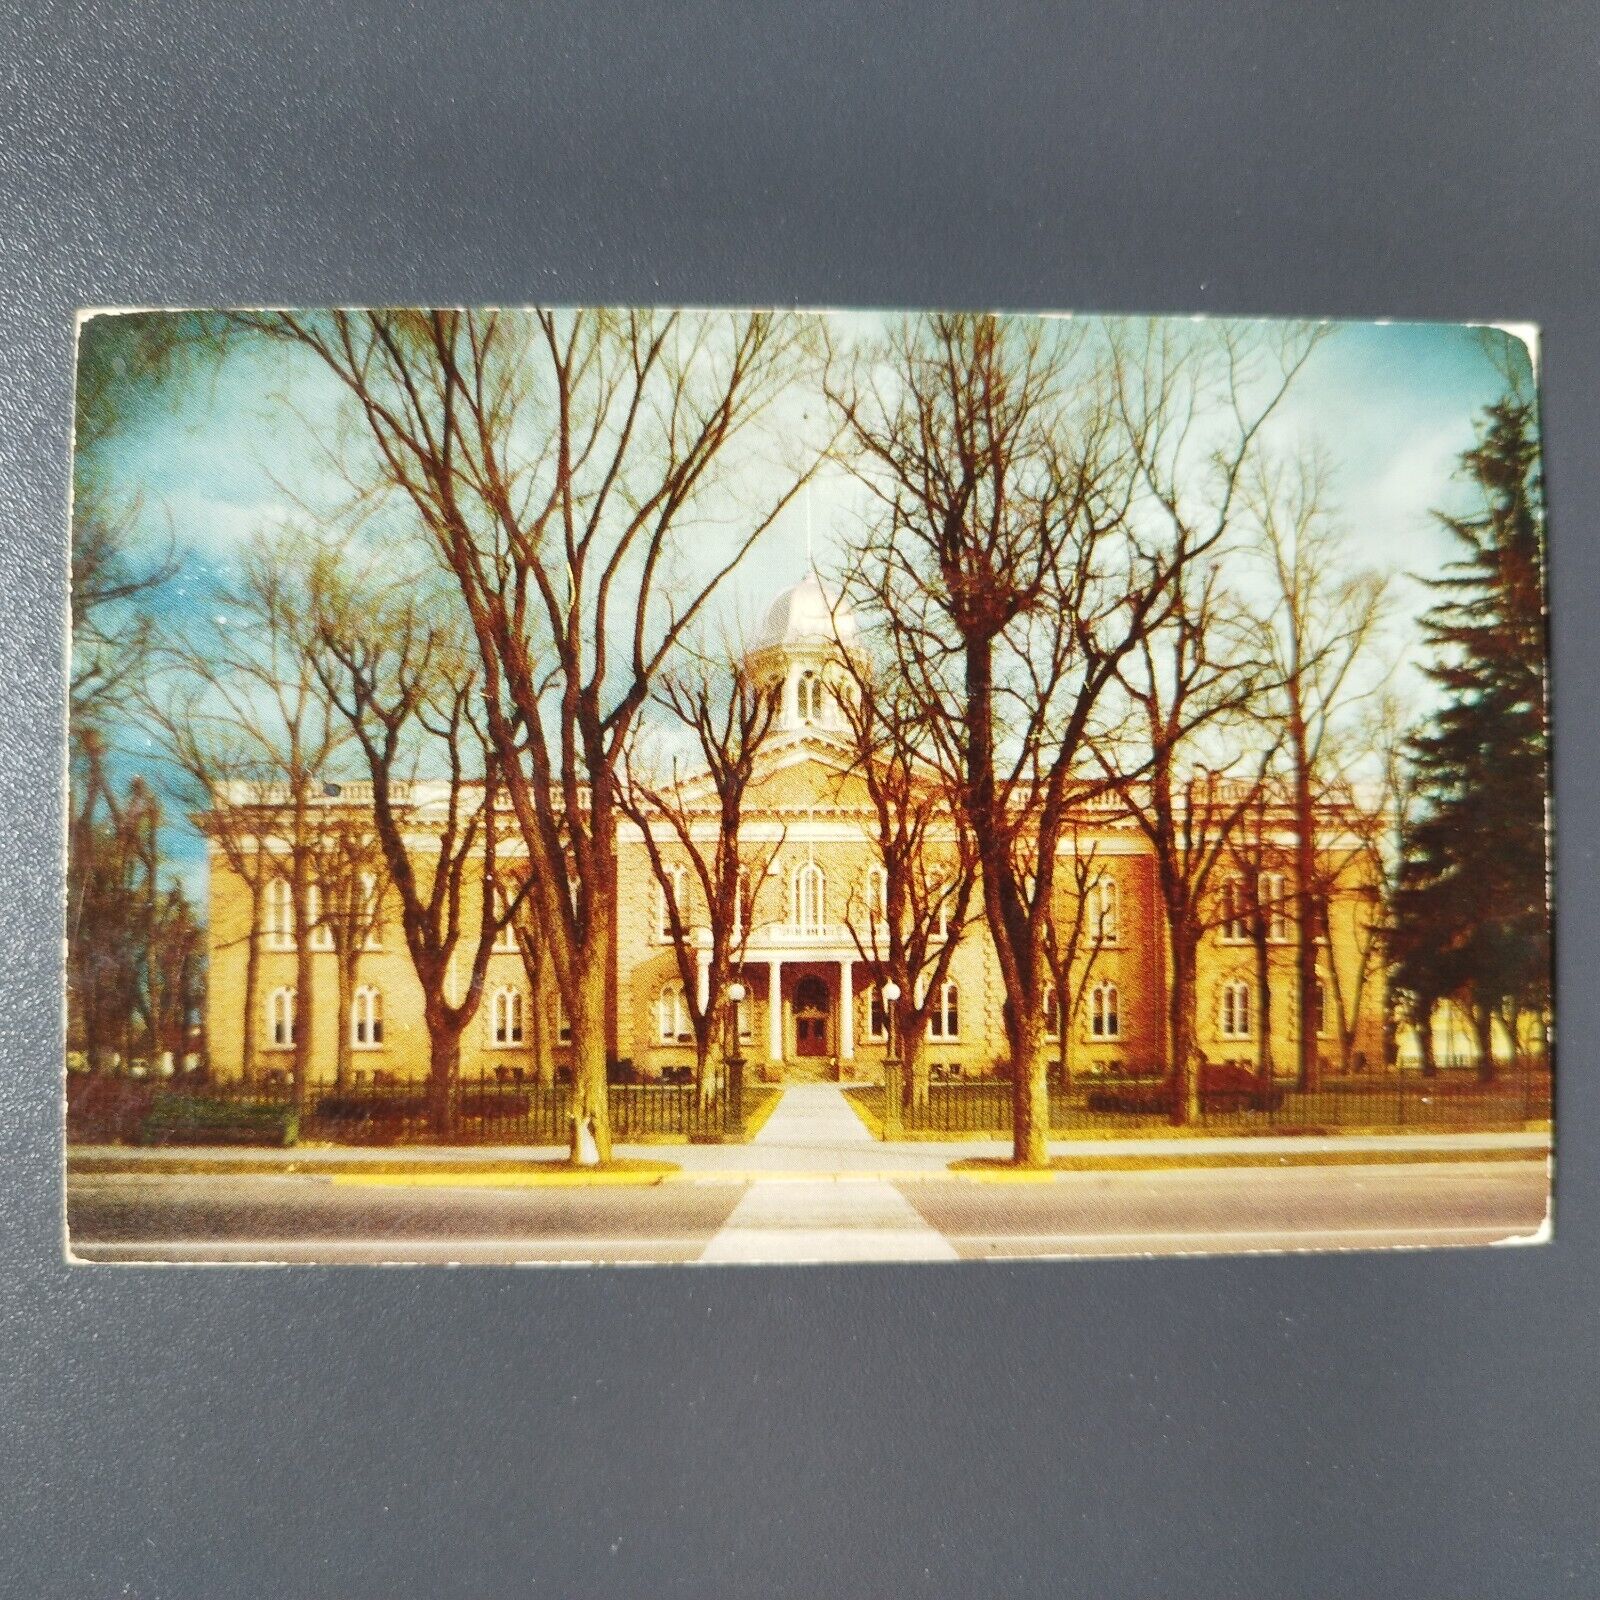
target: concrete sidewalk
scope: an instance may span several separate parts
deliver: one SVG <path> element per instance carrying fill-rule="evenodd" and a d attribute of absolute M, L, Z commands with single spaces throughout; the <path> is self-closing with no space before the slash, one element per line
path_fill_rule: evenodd
<path fill-rule="evenodd" d="M 884 1142 L 874 1139 L 836 1085 L 805 1084 L 789 1087 L 755 1138 L 744 1144 L 706 1145 L 619 1144 L 615 1154 L 624 1159 L 671 1164 L 676 1178 L 753 1182 L 764 1177 L 879 1177 L 902 1181 L 947 1176 L 952 1164 L 977 1160 L 1004 1161 L 1012 1150 L 1008 1139 Z M 1526 1132 L 1283 1135 L 1051 1140 L 1050 1156 L 1084 1169 L 1187 1167 L 1471 1159 L 1485 1155 L 1536 1158 L 1551 1151 L 1550 1133 Z M 510 1173 L 536 1165 L 549 1170 L 562 1159 L 559 1146 L 362 1147 L 304 1146 L 279 1151 L 261 1148 L 76 1146 L 68 1149 L 68 1169 L 75 1174 L 122 1173 L 427 1174 Z"/>

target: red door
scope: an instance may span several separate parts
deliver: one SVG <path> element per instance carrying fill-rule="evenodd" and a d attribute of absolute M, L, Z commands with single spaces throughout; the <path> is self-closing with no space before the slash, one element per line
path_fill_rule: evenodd
<path fill-rule="evenodd" d="M 812 976 L 801 980 L 795 991 L 794 1007 L 796 1054 L 801 1057 L 821 1057 L 829 1054 L 829 994 L 826 986 L 820 978 Z"/>

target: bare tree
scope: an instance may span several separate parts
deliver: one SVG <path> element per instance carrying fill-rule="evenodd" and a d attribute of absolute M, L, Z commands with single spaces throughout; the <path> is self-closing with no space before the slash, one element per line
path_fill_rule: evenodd
<path fill-rule="evenodd" d="M 335 1077 L 341 1089 L 350 1083 L 353 1064 L 353 1009 L 361 953 L 378 937 L 382 919 L 384 853 L 381 841 L 367 808 L 330 805 L 317 828 L 313 846 L 312 878 L 316 894 L 317 918 L 313 928 L 325 939 L 334 956 L 339 1025 L 336 1034 Z"/>
<path fill-rule="evenodd" d="M 243 552 L 236 578 L 218 587 L 212 627 L 199 632 L 189 623 L 163 630 L 157 675 L 143 699 L 148 712 L 165 702 L 153 720 L 165 735 L 169 757 L 224 802 L 205 824 L 258 900 L 264 884 L 276 876 L 288 884 L 296 967 L 292 1073 L 296 1102 L 303 1105 L 311 1074 L 314 1012 L 315 857 L 321 838 L 323 786 L 339 774 L 349 734 L 305 648 L 305 620 L 312 608 L 304 574 L 273 541 L 258 537 Z M 240 776 L 243 786 L 230 792 L 212 786 L 226 771 Z M 253 1016 L 247 1019 L 247 1040 L 252 1039 Z"/>
<path fill-rule="evenodd" d="M 1072 1083 L 1072 1034 L 1104 945 L 1100 923 L 1100 909 L 1094 898 L 1102 881 L 1096 845 L 1083 849 L 1081 825 L 1076 819 L 1068 825 L 1070 880 L 1065 886 L 1070 913 L 1064 920 L 1058 911 L 1047 920 L 1044 933 L 1044 952 L 1054 993 L 1049 1013 L 1056 1033 L 1058 1079 L 1064 1089 Z"/>
<path fill-rule="evenodd" d="M 1269 1086 L 1276 1073 L 1273 1042 L 1275 1007 L 1273 948 L 1283 940 L 1294 902 L 1288 887 L 1292 858 L 1284 849 L 1280 837 L 1285 811 L 1283 788 L 1270 764 L 1250 785 L 1247 801 L 1229 838 L 1227 852 L 1232 872 L 1220 885 L 1219 902 L 1209 924 L 1227 937 L 1247 940 L 1253 953 L 1256 1073 Z"/>
<path fill-rule="evenodd" d="M 976 886 L 977 854 L 965 814 L 948 806 L 951 784 L 936 762 L 937 749 L 914 689 L 886 660 L 875 665 L 863 647 L 840 641 L 836 648 L 840 688 L 836 698 L 852 756 L 843 781 L 858 780 L 867 793 L 872 847 L 877 871 L 852 887 L 847 902 L 847 924 L 860 958 L 877 971 L 880 994 L 890 981 L 897 989 L 892 1032 L 905 1073 L 903 1093 L 914 1106 L 928 1102 L 929 1066 L 924 1046 L 930 1021 L 940 1004 L 954 955 L 970 919 Z"/>
<path fill-rule="evenodd" d="M 554 1047 L 559 1041 L 558 1019 L 552 1012 L 552 1002 L 559 1006 L 559 992 L 553 988 L 548 942 L 538 921 L 539 898 L 531 892 L 526 870 L 518 874 L 514 864 L 508 863 L 502 874 L 515 907 L 512 925 L 530 989 L 529 1046 L 536 1080 L 547 1087 L 555 1081 Z"/>
<path fill-rule="evenodd" d="M 1141 638 L 1137 651 L 1119 674 L 1120 687 L 1133 706 L 1142 762 L 1101 746 L 1096 751 L 1105 772 L 1151 844 L 1165 925 L 1168 959 L 1166 1036 L 1173 1122 L 1186 1124 L 1199 1116 L 1203 1064 L 1197 1040 L 1197 953 L 1211 911 L 1213 878 L 1250 806 L 1272 752 L 1267 752 L 1254 772 L 1240 772 L 1250 731 L 1246 713 L 1259 689 L 1260 665 L 1248 655 L 1241 628 L 1227 626 L 1228 610 L 1214 566 L 1185 570 L 1158 624 Z M 1220 755 L 1230 732 L 1234 735 L 1235 752 Z"/>
<path fill-rule="evenodd" d="M 1362 752 L 1351 740 L 1350 714 L 1373 689 L 1362 677 L 1384 611 L 1387 587 L 1381 575 L 1349 565 L 1348 543 L 1330 508 L 1327 464 L 1313 452 L 1279 459 L 1258 453 L 1245 490 L 1272 593 L 1271 611 L 1263 620 L 1274 682 L 1265 712 L 1278 726 L 1287 767 L 1288 820 L 1293 833 L 1292 889 L 1296 944 L 1294 997 L 1299 1087 L 1310 1092 L 1319 1085 L 1321 1063 L 1317 1043 L 1318 950 L 1332 890 L 1318 838 L 1320 812 Z"/>
<path fill-rule="evenodd" d="M 619 808 L 639 832 L 650 864 L 684 995 L 696 1051 L 696 1083 L 702 1105 L 716 1099 L 719 1082 L 713 1051 L 725 990 L 743 959 L 755 918 L 755 891 L 780 851 L 783 838 L 759 850 L 741 842 L 742 815 L 760 755 L 773 726 L 780 701 L 776 689 L 753 680 L 740 664 L 743 651 L 732 642 L 724 650 L 682 648 L 677 664 L 658 676 L 651 700 L 662 721 L 639 723 L 616 789 Z M 705 909 L 704 925 L 691 914 L 695 904 Z"/>
<path fill-rule="evenodd" d="M 1330 931 L 1329 988 L 1342 1072 L 1351 1071 L 1358 1024 L 1372 985 L 1382 982 L 1387 968 L 1391 917 L 1399 876 L 1400 842 L 1409 823 L 1414 798 L 1405 754 L 1409 729 L 1401 702 L 1387 689 L 1367 705 L 1358 742 L 1373 755 L 1372 775 L 1364 780 L 1349 772 L 1336 779 L 1325 804 L 1354 842 L 1327 875 L 1330 881 L 1329 911 L 1341 898 L 1353 901 L 1348 969 L 1336 959 Z M 1424 1071 L 1434 1071 L 1430 1009 L 1420 1022 Z M 1396 1058 L 1393 1038 L 1386 1036 L 1381 1056 L 1385 1065 Z"/>
<path fill-rule="evenodd" d="M 1095 720 L 1121 663 L 1160 616 L 1176 572 L 1206 546 L 1197 539 L 1145 543 L 1128 515 L 1139 484 L 1137 452 L 1129 448 L 1129 400 L 1107 359 L 1092 360 L 1088 335 L 1069 324 L 1008 322 L 988 316 L 937 316 L 906 321 L 868 368 L 833 380 L 828 390 L 858 452 L 858 470 L 879 506 L 856 577 L 855 599 L 891 642 L 896 669 L 915 689 L 944 769 L 958 775 L 949 799 L 965 818 L 978 853 L 984 916 L 1004 985 L 1013 1082 L 1014 1160 L 1039 1165 L 1047 1157 L 1048 1103 L 1041 1005 L 1049 978 L 1045 931 L 1054 908 L 1057 859 L 1072 810 L 1095 787 L 1085 763 Z"/>
<path fill-rule="evenodd" d="M 609 1159 L 607 957 L 615 924 L 618 776 L 635 722 L 660 673 L 719 586 L 796 492 L 815 461 L 765 473 L 771 492 L 752 504 L 728 470 L 762 446 L 757 427 L 802 369 L 808 325 L 761 315 L 536 310 L 532 312 L 387 312 L 255 315 L 250 325 L 309 350 L 352 397 L 368 449 L 367 484 L 405 505 L 459 594 L 481 662 L 483 704 L 497 772 L 528 855 L 529 881 L 573 1034 L 574 1154 L 583 1125 L 593 1130 L 596 1159 Z"/>
<path fill-rule="evenodd" d="M 453 1133 L 462 1034 L 478 1011 L 494 942 L 520 910 L 525 890 L 506 893 L 499 868 L 508 821 L 501 813 L 501 768 L 481 715 L 482 679 L 469 647 L 441 599 L 409 579 L 382 590 L 342 571 L 335 551 L 308 552 L 310 661 L 359 746 L 372 783 L 372 822 L 399 910 L 404 937 L 422 995 L 429 1045 L 430 1119 L 440 1138 Z M 458 976 L 458 952 L 466 955 L 464 988 Z"/>
<path fill-rule="evenodd" d="M 213 678 L 198 656 L 183 655 L 141 685 L 137 700 L 138 719 L 152 734 L 168 770 L 167 786 L 175 792 L 246 894 L 245 967 L 242 1002 L 241 1075 L 249 1083 L 258 1077 L 260 968 L 268 883 L 282 874 L 282 862 L 265 846 L 285 834 L 279 799 L 271 799 L 272 769 L 252 731 L 214 701 Z M 214 950 L 229 947 L 214 919 L 209 932 Z"/>

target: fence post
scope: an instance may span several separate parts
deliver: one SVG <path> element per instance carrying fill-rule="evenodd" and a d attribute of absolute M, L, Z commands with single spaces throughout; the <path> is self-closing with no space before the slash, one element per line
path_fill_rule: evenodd
<path fill-rule="evenodd" d="M 902 1111 L 902 1074 L 900 1062 L 892 1056 L 884 1061 L 884 1097 L 882 1127 L 882 1138 L 899 1137 L 903 1130 Z"/>
<path fill-rule="evenodd" d="M 744 1076 L 745 1061 L 736 1046 L 734 1054 L 727 1060 L 727 1091 L 731 1124 L 729 1131 L 742 1138 L 745 1131 Z"/>

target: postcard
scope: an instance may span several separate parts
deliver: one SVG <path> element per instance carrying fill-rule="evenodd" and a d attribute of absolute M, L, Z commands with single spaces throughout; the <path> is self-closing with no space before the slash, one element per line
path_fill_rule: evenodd
<path fill-rule="evenodd" d="M 384 308 L 84 312 L 79 320 L 73 505 L 65 1075 L 67 1253 L 81 1263 L 814 1263 L 1267 1252 L 1539 1242 L 1549 1237 L 1553 1099 L 1545 541 L 1535 331 L 1527 327 L 922 312 Z"/>

